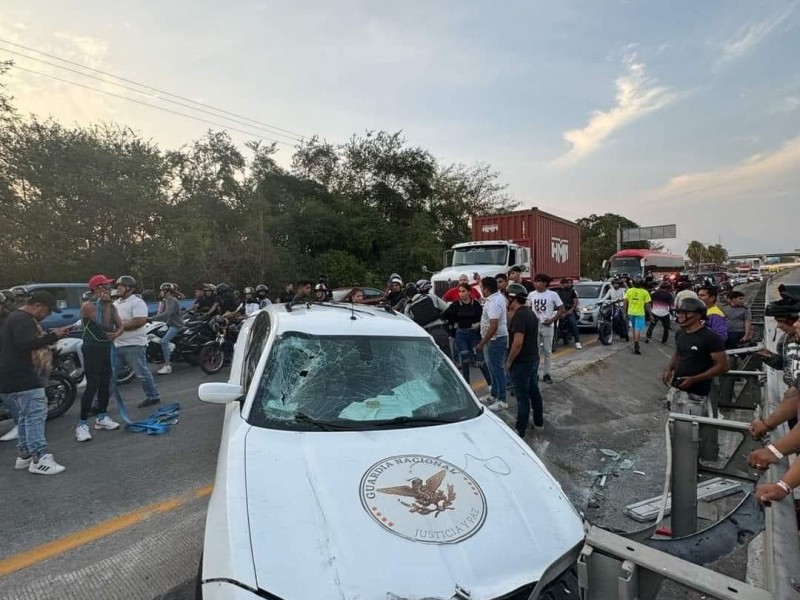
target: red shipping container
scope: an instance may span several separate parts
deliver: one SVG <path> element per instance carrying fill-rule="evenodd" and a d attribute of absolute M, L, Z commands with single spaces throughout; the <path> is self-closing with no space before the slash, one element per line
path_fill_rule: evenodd
<path fill-rule="evenodd" d="M 580 275 L 581 232 L 578 225 L 566 219 L 533 208 L 501 214 L 475 216 L 472 220 L 472 241 L 507 240 L 529 248 L 532 256 L 532 275 L 536 273 L 545 273 L 554 278 L 571 277 L 578 279 Z"/>

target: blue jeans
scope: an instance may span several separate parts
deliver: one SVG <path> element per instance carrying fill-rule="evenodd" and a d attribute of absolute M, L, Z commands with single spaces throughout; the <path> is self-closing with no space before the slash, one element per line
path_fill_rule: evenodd
<path fill-rule="evenodd" d="M 146 346 L 119 346 L 115 349 L 120 360 L 124 360 L 130 368 L 134 370 L 137 378 L 141 380 L 146 399 L 159 399 L 159 393 L 154 381 L 153 376 L 147 365 L 146 358 Z"/>
<path fill-rule="evenodd" d="M 543 403 L 538 384 L 538 370 L 539 360 L 537 356 L 533 362 L 522 362 L 518 360 L 513 363 L 511 369 L 511 376 L 514 386 L 517 403 L 517 415 L 516 428 L 520 436 L 524 436 L 528 425 L 529 415 L 532 409 L 534 425 L 540 427 L 544 425 Z"/>
<path fill-rule="evenodd" d="M 574 312 L 569 314 L 564 317 L 568 328 L 574 340 L 574 343 L 578 343 L 580 342 L 578 322 L 578 316 Z"/>
<path fill-rule="evenodd" d="M 18 425 L 18 418 L 19 412 L 16 403 L 12 400 L 8 394 L 0 394 L 0 401 L 7 411 L 9 415 L 13 421 L 14 425 Z"/>
<path fill-rule="evenodd" d="M 168 330 L 161 340 L 161 345 L 163 358 L 166 365 L 170 364 L 170 343 L 174 336 L 183 331 L 183 327 L 174 326 L 170 326 Z"/>
<path fill-rule="evenodd" d="M 507 342 L 507 335 L 490 341 L 484 346 L 484 357 L 491 377 L 490 386 L 490 394 L 496 399 L 502 401 L 506 401 L 506 385 L 505 361 Z"/>
<path fill-rule="evenodd" d="M 462 373 L 466 382 L 470 383 L 470 365 L 475 364 L 481 371 L 489 386 L 491 383 L 491 377 L 482 356 L 478 356 L 475 351 L 475 347 L 480 341 L 481 337 L 479 331 L 472 329 L 457 329 L 455 337 L 455 356 L 459 358 Z"/>
<path fill-rule="evenodd" d="M 4 394 L 4 400 L 14 403 L 18 412 L 18 448 L 19 456 L 26 458 L 30 456 L 37 458 L 47 453 L 47 444 L 45 438 L 45 423 L 47 416 L 47 400 L 44 388 L 35 388 L 28 390 Z"/>

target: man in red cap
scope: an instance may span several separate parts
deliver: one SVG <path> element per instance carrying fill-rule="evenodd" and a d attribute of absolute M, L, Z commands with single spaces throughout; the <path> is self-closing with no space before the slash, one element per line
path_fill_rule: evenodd
<path fill-rule="evenodd" d="M 99 430 L 103 429 L 112 430 L 119 428 L 119 424 L 108 417 L 107 410 L 112 372 L 111 355 L 112 342 L 123 332 L 122 322 L 111 299 L 111 291 L 114 280 L 101 275 L 95 275 L 89 281 L 88 286 L 95 298 L 86 302 L 81 307 L 81 318 L 83 326 L 83 349 L 86 379 L 86 387 L 82 397 L 79 421 L 76 430 L 76 439 L 80 442 L 92 440 L 88 424 L 89 413 L 95 396 L 97 396 L 98 408 L 94 429 Z"/>

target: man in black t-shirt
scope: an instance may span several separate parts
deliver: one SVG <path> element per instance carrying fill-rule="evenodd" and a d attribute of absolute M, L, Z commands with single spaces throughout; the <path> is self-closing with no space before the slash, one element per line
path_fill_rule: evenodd
<path fill-rule="evenodd" d="M 544 425 L 543 404 L 538 385 L 538 366 L 539 362 L 538 345 L 538 319 L 527 303 L 527 290 L 520 283 L 510 283 L 506 291 L 510 302 L 509 314 L 513 313 L 509 325 L 509 336 L 510 344 L 506 366 L 511 376 L 517 402 L 517 412 L 516 431 L 523 438 L 528 425 L 529 413 L 533 411 L 534 429 L 541 429 Z"/>
<path fill-rule="evenodd" d="M 508 273 L 508 279 L 509 283 L 518 283 L 524 286 L 528 293 L 533 292 L 534 288 L 533 284 L 528 280 L 524 280 L 522 277 L 522 266 L 516 265 L 511 267 Z"/>
<path fill-rule="evenodd" d="M 64 471 L 65 467 L 57 463 L 49 451 L 45 437 L 45 422 L 47 415 L 48 404 L 45 392 L 45 386 L 49 377 L 52 355 L 47 346 L 68 334 L 69 327 L 53 329 L 45 334 L 38 323 L 54 311 L 58 311 L 55 298 L 48 291 L 35 291 L 20 308 L 9 315 L 3 329 L 0 350 L 0 389 L 4 402 L 14 402 L 18 410 L 18 454 L 14 468 L 18 470 L 25 469 L 34 474 L 53 475 Z"/>
<path fill-rule="evenodd" d="M 684 298 L 676 309 L 676 321 L 681 330 L 676 335 L 676 350 L 662 375 L 662 381 L 667 386 L 671 386 L 667 397 L 672 411 L 697 416 L 714 416 L 709 397 L 712 379 L 728 371 L 728 363 L 724 343 L 721 337 L 703 325 L 703 319 L 706 314 L 705 303 L 695 298 Z"/>
<path fill-rule="evenodd" d="M 555 290 L 561 299 L 563 304 L 565 313 L 563 317 L 574 339 L 576 349 L 582 349 L 579 338 L 578 317 L 578 313 L 580 302 L 576 291 L 573 286 L 573 282 L 571 278 L 566 277 L 561 279 L 561 287 Z"/>

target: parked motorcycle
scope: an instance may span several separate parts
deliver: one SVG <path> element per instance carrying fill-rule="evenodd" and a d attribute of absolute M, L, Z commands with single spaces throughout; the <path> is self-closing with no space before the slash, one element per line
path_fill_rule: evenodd
<path fill-rule="evenodd" d="M 75 400 L 77 395 L 77 387 L 69 377 L 61 372 L 53 370 L 45 387 L 45 391 L 47 402 L 47 420 L 53 419 L 62 415 L 71 407 Z M 0 421 L 11 418 L 4 404 L 0 403 Z"/>
<path fill-rule="evenodd" d="M 240 327 L 225 320 L 220 317 L 214 317 L 210 322 L 211 327 L 215 332 L 215 338 L 205 344 L 200 353 L 200 359 L 201 369 L 206 373 L 211 374 L 215 374 L 222 370 L 224 365 L 231 360 Z"/>
<path fill-rule="evenodd" d="M 80 338 L 66 337 L 57 341 L 55 351 L 53 357 L 53 370 L 62 373 L 71 379 L 76 386 L 83 380 L 85 372 L 82 357 L 82 348 L 83 342 Z"/>
<path fill-rule="evenodd" d="M 598 323 L 597 328 L 599 341 L 604 345 L 610 345 L 613 341 L 613 335 L 616 333 L 623 340 L 628 341 L 628 325 L 627 321 L 624 317 L 621 306 L 622 300 L 618 300 L 613 302 L 604 302 L 601 306 L 598 315 Z"/>

